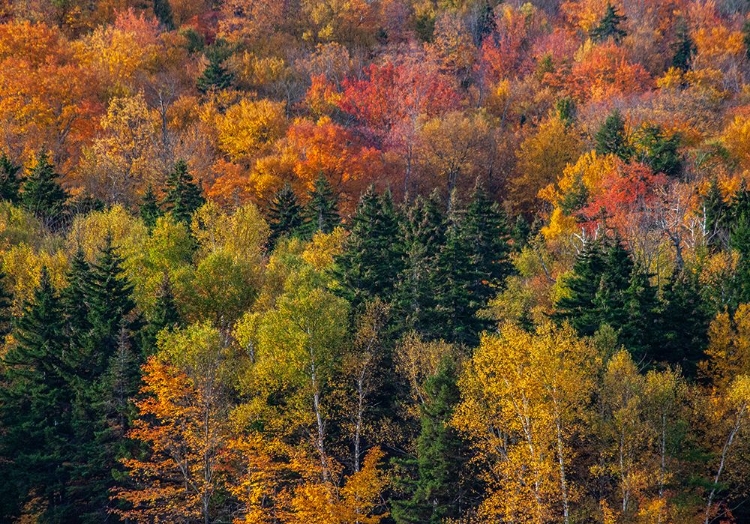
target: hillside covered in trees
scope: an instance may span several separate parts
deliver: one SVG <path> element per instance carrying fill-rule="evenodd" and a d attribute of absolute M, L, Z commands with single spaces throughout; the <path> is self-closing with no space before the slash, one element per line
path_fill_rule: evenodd
<path fill-rule="evenodd" d="M 750 3 L 740 0 L 156 0 L 3 0 L 0 14 L 0 521 L 21 523 L 474 524 L 494 523 L 709 524 L 750 522 Z"/>

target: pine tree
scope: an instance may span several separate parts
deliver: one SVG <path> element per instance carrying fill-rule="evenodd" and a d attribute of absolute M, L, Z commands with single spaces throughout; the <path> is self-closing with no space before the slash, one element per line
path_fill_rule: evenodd
<path fill-rule="evenodd" d="M 617 44 L 623 39 L 628 33 L 619 26 L 628 19 L 625 16 L 618 14 L 617 9 L 610 3 L 608 5 L 604 15 L 599 24 L 591 30 L 590 35 L 594 41 L 601 42 L 612 37 Z"/>
<path fill-rule="evenodd" d="M 683 19 L 677 24 L 676 41 L 673 45 L 674 54 L 672 60 L 672 66 L 686 73 L 690 68 L 693 56 L 697 50 L 694 42 L 690 36 L 687 25 Z"/>
<path fill-rule="evenodd" d="M 472 257 L 476 254 L 463 226 L 463 217 L 461 211 L 452 206 L 452 210 L 448 217 L 446 241 L 437 259 L 435 296 L 437 319 L 435 328 L 437 337 L 450 342 L 461 343 L 473 347 L 478 343 L 480 332 L 487 327 L 487 322 L 478 318 L 476 314 L 481 306 L 480 297 L 476 296 L 476 284 L 480 276 Z"/>
<path fill-rule="evenodd" d="M 11 332 L 13 319 L 11 311 L 12 301 L 13 297 L 11 293 L 7 291 L 6 284 L 6 274 L 0 270 L 0 343 Z"/>
<path fill-rule="evenodd" d="M 631 353 L 636 362 L 653 359 L 662 339 L 660 320 L 661 310 L 656 288 L 650 283 L 649 276 L 645 270 L 636 267 L 632 272 L 630 284 L 625 292 L 625 300 L 624 309 L 627 316 L 620 327 L 619 340 Z"/>
<path fill-rule="evenodd" d="M 157 220 L 162 214 L 161 210 L 159 207 L 157 199 L 152 187 L 150 183 L 145 193 L 139 209 L 139 214 L 144 223 L 149 229 L 153 229 Z"/>
<path fill-rule="evenodd" d="M 215 45 L 204 54 L 209 62 L 206 68 L 197 81 L 197 88 L 201 93 L 205 94 L 212 91 L 217 91 L 224 90 L 230 87 L 234 76 L 225 68 L 223 64 L 228 54 L 227 48 L 218 41 Z"/>
<path fill-rule="evenodd" d="M 61 300 L 65 322 L 65 333 L 71 357 L 81 351 L 85 343 L 85 339 L 91 328 L 88 318 L 89 312 L 86 293 L 86 288 L 91 278 L 89 265 L 82 250 L 80 246 L 72 258 L 67 276 L 67 285 L 61 294 Z"/>
<path fill-rule="evenodd" d="M 164 28 L 169 31 L 174 30 L 175 28 L 172 9 L 169 0 L 153 0 L 153 8 L 154 14 Z"/>
<path fill-rule="evenodd" d="M 183 323 L 175 302 L 172 286 L 168 273 L 165 272 L 160 286 L 157 291 L 154 311 L 142 332 L 143 336 L 143 344 L 144 352 L 148 354 L 155 352 L 156 348 L 157 336 L 163 329 L 173 329 L 177 327 L 181 327 Z"/>
<path fill-rule="evenodd" d="M 19 191 L 21 182 L 18 176 L 21 167 L 14 164 L 6 154 L 2 153 L 0 156 L 0 200 L 8 201 L 14 204 L 19 203 Z"/>
<path fill-rule="evenodd" d="M 491 200 L 481 184 L 477 181 L 465 214 L 462 226 L 466 240 L 473 249 L 471 259 L 478 277 L 473 286 L 473 292 L 481 307 L 485 306 L 505 285 L 505 280 L 514 270 L 509 258 L 510 249 L 509 242 L 510 237 L 507 217 L 497 204 Z"/>
<path fill-rule="evenodd" d="M 336 258 L 343 294 L 350 302 L 356 312 L 366 301 L 379 297 L 386 302 L 390 302 L 399 275 L 403 268 L 403 249 L 399 241 L 399 226 L 400 218 L 394 207 L 391 195 L 388 190 L 380 197 L 371 186 L 362 196 L 352 220 L 351 230 L 342 254 Z"/>
<path fill-rule="evenodd" d="M 527 244 L 531 235 L 531 227 L 526 219 L 521 215 L 517 215 L 511 234 L 511 238 L 513 243 L 513 252 L 520 252 Z"/>
<path fill-rule="evenodd" d="M 189 225 L 191 220 L 192 214 L 206 202 L 200 188 L 194 181 L 188 170 L 187 163 L 182 160 L 178 160 L 175 165 L 167 180 L 166 187 L 166 194 L 162 203 L 164 208 L 168 210 L 177 222 L 182 222 Z"/>
<path fill-rule="evenodd" d="M 599 239 L 587 243 L 577 258 L 572 270 L 572 274 L 565 277 L 565 283 L 568 293 L 556 302 L 556 311 L 552 318 L 569 321 L 579 334 L 591 336 L 598 330 L 601 323 L 601 315 L 595 301 L 601 285 L 601 275 L 605 272 L 606 262 L 604 247 Z"/>
<path fill-rule="evenodd" d="M 734 309 L 739 303 L 750 303 L 750 193 L 743 187 L 734 198 L 731 208 L 732 222 L 730 232 L 730 246 L 739 256 L 735 277 L 735 284 L 734 288 L 735 296 L 731 302 Z"/>
<path fill-rule="evenodd" d="M 47 226 L 51 226 L 61 219 L 61 216 L 65 209 L 67 194 L 57 182 L 59 175 L 55 172 L 47 154 L 43 152 L 38 155 L 35 165 L 22 185 L 21 202 L 24 208 L 38 216 Z"/>
<path fill-rule="evenodd" d="M 568 127 L 572 125 L 575 121 L 576 115 L 576 108 L 575 101 L 570 97 L 564 97 L 556 101 L 555 106 L 559 119 Z"/>
<path fill-rule="evenodd" d="M 52 286 L 48 271 L 43 267 L 40 283 L 14 330 L 15 345 L 11 346 L 4 358 L 3 386 L 0 390 L 0 420 L 4 429 L 0 440 L 0 448 L 3 459 L 0 463 L 0 472 L 3 476 L 3 487 L 0 497 L 3 501 L 3 515 L 17 514 L 20 504 L 32 493 L 42 498 L 46 506 L 44 520 L 48 522 L 69 522 L 75 520 L 75 514 L 69 504 L 66 488 L 70 475 L 68 464 L 71 453 L 72 433 L 70 423 L 73 391 L 69 386 L 72 371 L 66 362 L 66 346 L 63 328 L 63 318 L 60 300 Z"/>
<path fill-rule="evenodd" d="M 660 126 L 648 124 L 642 127 L 636 138 L 637 146 L 640 152 L 640 160 L 651 168 L 654 173 L 662 173 L 674 177 L 679 176 L 682 170 L 682 160 L 679 151 L 680 139 L 679 135 L 674 135 L 668 139 L 664 134 Z"/>
<path fill-rule="evenodd" d="M 278 240 L 285 236 L 291 236 L 299 233 L 303 223 L 302 209 L 292 188 L 287 184 L 280 190 L 275 195 L 269 206 L 269 225 L 270 229 L 269 244 L 269 250 L 272 250 Z"/>
<path fill-rule="evenodd" d="M 696 377 L 698 362 L 704 359 L 704 351 L 708 343 L 708 328 L 713 315 L 701 294 L 701 286 L 698 275 L 684 271 L 680 273 L 674 273 L 664 287 L 662 297 L 662 312 L 659 319 L 661 334 L 652 354 L 654 361 L 679 365 L 687 377 Z"/>
<path fill-rule="evenodd" d="M 406 210 L 405 219 L 402 223 L 400 242 L 404 248 L 404 265 L 395 288 L 394 300 L 396 315 L 400 329 L 404 331 L 414 330 L 429 338 L 436 336 L 439 331 L 435 313 L 436 266 L 440 252 L 444 245 L 446 229 L 445 217 L 442 210 L 445 206 L 436 190 L 427 200 L 419 196 L 412 206 Z"/>
<path fill-rule="evenodd" d="M 613 154 L 628 162 L 632 156 L 633 152 L 628 142 L 625 127 L 625 120 L 619 110 L 615 109 L 605 120 L 604 124 L 599 129 L 594 136 L 595 142 L 595 152 L 600 155 Z"/>
<path fill-rule="evenodd" d="M 399 524 L 439 524 L 450 518 L 461 518 L 462 500 L 466 495 L 461 482 L 463 469 L 467 461 L 468 455 L 465 451 L 465 445 L 450 424 L 454 407 L 460 399 L 460 392 L 456 384 L 456 374 L 455 365 L 448 359 L 443 359 L 437 374 L 428 379 L 425 385 L 428 397 L 425 403 L 421 406 L 420 433 L 416 442 L 416 457 L 410 460 L 400 461 L 403 468 L 414 470 L 415 478 L 399 478 L 396 483 L 410 493 L 410 499 L 393 502 L 393 518 Z"/>
<path fill-rule="evenodd" d="M 713 177 L 707 193 L 702 198 L 702 208 L 704 223 L 704 230 L 706 237 L 707 244 L 711 247 L 717 248 L 728 247 L 729 236 L 728 225 L 731 208 L 725 203 L 716 177 Z"/>
<path fill-rule="evenodd" d="M 309 193 L 309 199 L 304 211 L 304 218 L 305 224 L 304 229 L 307 236 L 310 237 L 317 232 L 330 233 L 334 228 L 340 224 L 340 217 L 338 211 L 338 205 L 337 198 L 331 186 L 326 178 L 321 174 L 316 181 L 312 191 Z"/>

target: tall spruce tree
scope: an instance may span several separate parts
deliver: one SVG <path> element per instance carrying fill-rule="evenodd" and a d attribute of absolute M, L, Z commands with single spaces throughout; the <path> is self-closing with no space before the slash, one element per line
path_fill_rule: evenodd
<path fill-rule="evenodd" d="M 708 342 L 708 329 L 713 313 L 701 294 L 701 285 L 697 274 L 684 271 L 672 275 L 662 291 L 662 313 L 659 318 L 661 335 L 651 357 L 656 361 L 679 365 L 687 377 L 696 377 L 698 363 L 704 359 L 704 352 Z"/>
<path fill-rule="evenodd" d="M 148 319 L 147 325 L 142 331 L 144 353 L 149 354 L 154 353 L 156 349 L 157 336 L 163 329 L 174 329 L 183 325 L 181 317 L 178 311 L 174 296 L 169 273 L 165 271 L 162 280 L 161 284 L 156 294 L 156 301 L 152 315 Z"/>
<path fill-rule="evenodd" d="M 659 348 L 662 337 L 662 328 L 660 320 L 662 312 L 656 289 L 650 282 L 648 273 L 641 268 L 636 267 L 632 272 L 629 286 L 625 292 L 625 300 L 624 309 L 626 316 L 620 328 L 619 340 L 632 354 L 635 361 L 652 361 Z"/>
<path fill-rule="evenodd" d="M 277 241 L 281 238 L 287 236 L 291 236 L 300 233 L 303 223 L 302 208 L 299 204 L 296 195 L 290 186 L 287 183 L 283 188 L 278 191 L 270 203 L 268 212 L 270 232 L 269 239 L 269 249 L 273 249 Z"/>
<path fill-rule="evenodd" d="M 232 73 L 224 66 L 224 62 L 230 54 L 225 42 L 218 41 L 206 51 L 205 55 L 208 60 L 208 64 L 197 81 L 197 88 L 201 93 L 205 94 L 209 92 L 224 90 L 230 87 L 233 79 Z"/>
<path fill-rule="evenodd" d="M 396 283 L 403 267 L 403 248 L 399 241 L 399 226 L 400 218 L 394 206 L 390 191 L 386 191 L 383 195 L 379 195 L 371 185 L 362 196 L 352 219 L 350 232 L 341 255 L 336 258 L 343 294 L 350 302 L 356 312 L 367 301 L 378 297 L 387 302 L 391 302 Z"/>
<path fill-rule="evenodd" d="M 479 318 L 475 315 L 481 306 L 481 300 L 476 293 L 476 284 L 480 277 L 475 263 L 472 258 L 476 252 L 471 244 L 465 230 L 463 213 L 453 205 L 449 215 L 445 244 L 441 250 L 437 260 L 435 294 L 438 337 L 450 342 L 461 343 L 473 347 L 478 343 L 480 332 L 487 327 L 487 322 Z"/>
<path fill-rule="evenodd" d="M 153 229 L 157 220 L 162 214 L 162 212 L 159 206 L 158 201 L 151 185 L 149 184 L 139 207 L 139 215 L 145 224 L 149 229 Z"/>
<path fill-rule="evenodd" d="M 455 365 L 448 359 L 443 359 L 436 375 L 428 379 L 425 386 L 428 398 L 421 407 L 420 432 L 416 442 L 416 457 L 398 462 L 402 470 L 411 470 L 412 474 L 397 479 L 397 485 L 411 496 L 407 500 L 393 501 L 393 518 L 399 524 L 439 524 L 448 519 L 461 518 L 462 503 L 466 493 L 462 484 L 463 470 L 469 456 L 465 444 L 450 424 L 454 407 L 460 399 L 460 393 L 456 383 Z"/>
<path fill-rule="evenodd" d="M 611 38 L 618 44 L 624 36 L 628 35 L 626 31 L 620 27 L 627 19 L 624 15 L 620 15 L 612 4 L 608 3 L 605 13 L 598 25 L 590 31 L 590 35 L 593 40 L 599 42 L 605 41 Z"/>
<path fill-rule="evenodd" d="M 338 211 L 338 205 L 337 198 L 330 184 L 324 175 L 321 174 L 316 181 L 311 192 L 303 213 L 304 223 L 305 221 L 304 229 L 306 236 L 310 237 L 317 232 L 330 233 L 334 228 L 340 224 L 340 217 Z"/>
<path fill-rule="evenodd" d="M 19 191 L 21 184 L 19 177 L 21 166 L 14 164 L 6 153 L 0 154 L 0 200 L 8 201 L 14 204 L 19 203 Z"/>
<path fill-rule="evenodd" d="M 65 333 L 70 353 L 68 358 L 75 358 L 76 352 L 82 352 L 91 328 L 89 320 L 89 313 L 86 289 L 91 277 L 90 267 L 80 246 L 71 260 L 67 276 L 67 287 L 61 292 L 61 299 L 65 323 Z"/>
<path fill-rule="evenodd" d="M 445 206 L 437 190 L 427 200 L 419 196 L 407 210 L 400 229 L 401 237 L 400 241 L 404 249 L 404 265 L 395 288 L 394 301 L 397 321 L 402 331 L 414 330 L 428 338 L 435 338 L 440 332 L 435 313 L 436 268 L 440 252 L 445 243 L 446 219 L 442 210 Z"/>
<path fill-rule="evenodd" d="M 616 108 L 606 119 L 594 136 L 596 153 L 600 155 L 613 154 L 625 161 L 629 161 L 633 154 L 626 132 L 625 125 L 625 120 L 620 111 Z"/>
<path fill-rule="evenodd" d="M 716 177 L 712 177 L 708 192 L 701 198 L 701 206 L 703 218 L 703 227 L 708 246 L 715 249 L 728 248 L 729 238 L 730 207 L 725 203 Z"/>
<path fill-rule="evenodd" d="M 57 181 L 59 177 L 50 161 L 46 151 L 38 155 L 34 166 L 22 185 L 21 202 L 24 208 L 33 213 L 43 221 L 49 228 L 60 222 L 65 209 L 65 204 L 68 196 Z"/>
<path fill-rule="evenodd" d="M 601 321 L 599 310 L 595 303 L 596 298 L 600 288 L 601 276 L 604 272 L 606 267 L 606 261 L 604 247 L 601 240 L 594 240 L 587 243 L 578 256 L 570 274 L 566 276 L 564 281 L 568 293 L 556 302 L 556 311 L 552 317 L 560 320 L 567 320 L 582 335 L 592 336 L 599 328 Z"/>
<path fill-rule="evenodd" d="M 513 272 L 513 267 L 510 261 L 509 228 L 506 215 L 500 208 L 497 203 L 493 202 L 478 181 L 473 191 L 462 225 L 466 241 L 473 249 L 471 260 L 475 267 L 477 278 L 473 285 L 473 292 L 481 307 L 486 306 L 490 299 L 505 287 L 505 279 Z"/>
<path fill-rule="evenodd" d="M 682 170 L 682 159 L 678 149 L 681 141 L 680 137 L 676 134 L 670 137 L 665 135 L 661 127 L 657 125 L 647 124 L 642 127 L 636 137 L 637 148 L 639 151 L 639 160 L 649 166 L 656 173 L 662 173 L 674 177 L 679 176 Z"/>
<path fill-rule="evenodd" d="M 690 35 L 686 21 L 683 19 L 677 23 L 676 40 L 672 46 L 674 53 L 672 60 L 672 66 L 683 72 L 687 72 L 690 68 L 693 56 L 697 50 L 695 44 Z"/>
<path fill-rule="evenodd" d="M 153 8 L 154 14 L 164 28 L 169 31 L 174 30 L 175 28 L 172 9 L 169 0 L 153 0 Z"/>
<path fill-rule="evenodd" d="M 21 505 L 30 497 L 40 497 L 45 508 L 42 518 L 46 522 L 75 522 L 76 514 L 70 503 L 67 491 L 70 475 L 69 462 L 73 443 L 71 421 L 73 406 L 73 390 L 70 386 L 70 378 L 73 371 L 67 363 L 62 309 L 59 297 L 52 286 L 49 274 L 43 267 L 39 285 L 16 325 L 14 332 L 15 344 L 11 346 L 3 359 L 3 382 L 0 391 L 0 420 L 3 430 L 0 440 L 0 471 L 3 475 L 2 510 L 3 518 L 17 517 Z"/>
<path fill-rule="evenodd" d="M 168 178 L 166 184 L 166 194 L 162 203 L 164 208 L 171 213 L 175 221 L 184 223 L 189 225 L 191 220 L 192 214 L 205 203 L 201 189 L 194 181 L 188 170 L 187 163 L 183 160 L 178 160 Z"/>

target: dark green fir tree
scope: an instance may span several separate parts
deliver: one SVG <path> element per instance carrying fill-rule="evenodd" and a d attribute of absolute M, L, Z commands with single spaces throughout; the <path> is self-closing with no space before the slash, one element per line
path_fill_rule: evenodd
<path fill-rule="evenodd" d="M 687 72 L 690 68 L 693 57 L 697 50 L 695 44 L 690 35 L 688 27 L 684 19 L 678 22 L 676 30 L 676 40 L 672 46 L 674 53 L 672 60 L 672 66 L 683 72 Z"/>
<path fill-rule="evenodd" d="M 271 251 L 279 239 L 288 236 L 299 234 L 303 225 L 303 221 L 302 208 L 298 202 L 297 197 L 291 187 L 287 184 L 275 194 L 269 205 L 268 213 L 270 230 L 269 241 L 269 247 Z"/>
<path fill-rule="evenodd" d="M 404 266 L 399 276 L 394 295 L 395 315 L 399 329 L 405 331 L 414 330 L 428 338 L 435 338 L 440 331 L 435 314 L 435 294 L 437 273 L 436 269 L 439 255 L 445 243 L 446 219 L 442 210 L 446 208 L 438 191 L 434 191 L 427 200 L 419 196 L 405 212 L 405 218 L 402 222 L 400 241 L 404 248 Z"/>
<path fill-rule="evenodd" d="M 650 167 L 654 173 L 663 173 L 669 176 L 675 177 L 679 176 L 682 171 L 682 160 L 679 150 L 681 140 L 678 134 L 670 137 L 666 136 L 660 126 L 648 124 L 643 126 L 637 134 L 636 141 L 639 152 L 639 160 Z"/>
<path fill-rule="evenodd" d="M 176 162 L 176 163 L 166 182 L 166 193 L 162 205 L 171 214 L 175 221 L 184 223 L 190 225 L 192 214 L 205 203 L 201 188 L 194 181 L 189 172 L 187 164 L 183 159 Z"/>
<path fill-rule="evenodd" d="M 316 181 L 312 190 L 309 195 L 309 198 L 304 210 L 304 229 L 307 236 L 310 237 L 317 232 L 330 233 L 333 229 L 339 225 L 341 221 L 338 210 L 338 201 L 333 189 L 325 176 L 321 174 Z"/>
<path fill-rule="evenodd" d="M 149 229 L 153 229 L 156 224 L 157 219 L 163 214 L 159 206 L 157 198 L 153 190 L 153 187 L 149 184 L 139 207 L 139 214 L 144 223 Z"/>
<path fill-rule="evenodd" d="M 460 393 L 456 383 L 455 365 L 448 359 L 443 359 L 437 374 L 428 379 L 425 385 L 428 399 L 421 407 L 420 432 L 416 442 L 416 457 L 395 462 L 404 474 L 397 478 L 396 485 L 410 496 L 404 500 L 393 501 L 393 518 L 399 524 L 439 524 L 449 519 L 456 519 L 462 516 L 462 510 L 465 510 L 467 490 L 463 484 L 464 470 L 469 455 L 466 451 L 466 444 L 450 425 L 454 407 L 460 399 Z"/>
<path fill-rule="evenodd" d="M 403 249 L 399 241 L 400 217 L 395 208 L 390 192 L 386 191 L 383 195 L 379 195 L 371 185 L 362 196 L 352 219 L 350 232 L 341 255 L 337 257 L 338 271 L 342 285 L 342 293 L 350 302 L 356 312 L 366 301 L 378 297 L 387 302 L 391 302 L 398 277 L 403 267 Z"/>
<path fill-rule="evenodd" d="M 612 38 L 617 44 L 628 34 L 621 26 L 627 19 L 624 15 L 620 15 L 615 7 L 611 3 L 608 4 L 604 15 L 598 25 L 590 31 L 590 35 L 593 40 L 597 42 L 602 42 Z"/>
<path fill-rule="evenodd" d="M 157 335 L 165 329 L 170 330 L 182 326 L 183 323 L 176 304 L 169 273 L 165 272 L 163 276 L 161 284 L 156 295 L 156 301 L 153 312 L 149 318 L 147 323 L 142 331 L 144 352 L 150 354 L 156 352 Z"/>
<path fill-rule="evenodd" d="M 19 175 L 21 167 L 13 163 L 6 153 L 0 154 L 0 200 L 7 201 L 16 204 L 20 201 L 19 193 L 21 182 Z"/>
<path fill-rule="evenodd" d="M 3 519 L 13 521 L 27 497 L 40 497 L 45 508 L 42 518 L 46 522 L 76 522 L 76 513 L 70 502 L 67 489 L 70 477 L 69 463 L 73 443 L 71 421 L 74 390 L 70 387 L 72 370 L 66 361 L 66 348 L 63 314 L 60 300 L 51 283 L 49 273 L 43 267 L 39 286 L 14 328 L 15 345 L 11 346 L 3 359 L 2 387 L 0 391 L 0 420 L 3 430 L 0 440 L 0 471 L 3 477 L 3 488 L 0 492 Z"/>
<path fill-rule="evenodd" d="M 471 261 L 475 267 L 477 278 L 473 286 L 473 294 L 480 303 L 480 307 L 484 307 L 496 294 L 504 288 L 506 278 L 513 272 L 513 267 L 510 261 L 510 237 L 507 216 L 497 203 L 493 202 L 481 184 L 477 182 L 471 196 L 462 225 L 466 241 L 473 250 Z"/>
<path fill-rule="evenodd" d="M 47 153 L 43 152 L 38 155 L 34 166 L 22 184 L 21 202 L 24 208 L 39 217 L 48 227 L 52 227 L 60 221 L 65 210 L 65 204 L 68 196 L 57 181 L 59 177 L 49 159 Z"/>
<path fill-rule="evenodd" d="M 208 64 L 197 81 L 197 89 L 204 94 L 211 92 L 224 90 L 230 87 L 233 79 L 232 73 L 224 66 L 224 62 L 229 55 L 229 51 L 224 43 L 218 42 L 206 51 L 205 55 L 208 60 Z"/>
<path fill-rule="evenodd" d="M 172 9 L 169 0 L 153 0 L 153 8 L 154 14 L 159 22 L 166 30 L 170 31 L 175 29 Z"/>
<path fill-rule="evenodd" d="M 615 109 L 606 119 L 594 136 L 596 153 L 600 155 L 613 154 L 625 161 L 629 161 L 633 154 L 626 132 L 625 123 L 625 119 L 619 110 Z"/>

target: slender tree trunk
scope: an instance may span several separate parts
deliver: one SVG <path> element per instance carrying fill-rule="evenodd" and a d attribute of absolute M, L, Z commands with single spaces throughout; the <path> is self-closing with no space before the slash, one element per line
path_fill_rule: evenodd
<path fill-rule="evenodd" d="M 714 498 L 717 490 L 717 486 L 726 463 L 726 457 L 736 435 L 740 429 L 743 416 L 747 406 L 745 405 L 740 410 L 728 438 L 723 447 L 719 467 L 714 478 L 713 487 L 709 494 L 705 515 L 704 524 L 708 524 L 713 520 L 711 517 L 711 511 Z"/>

